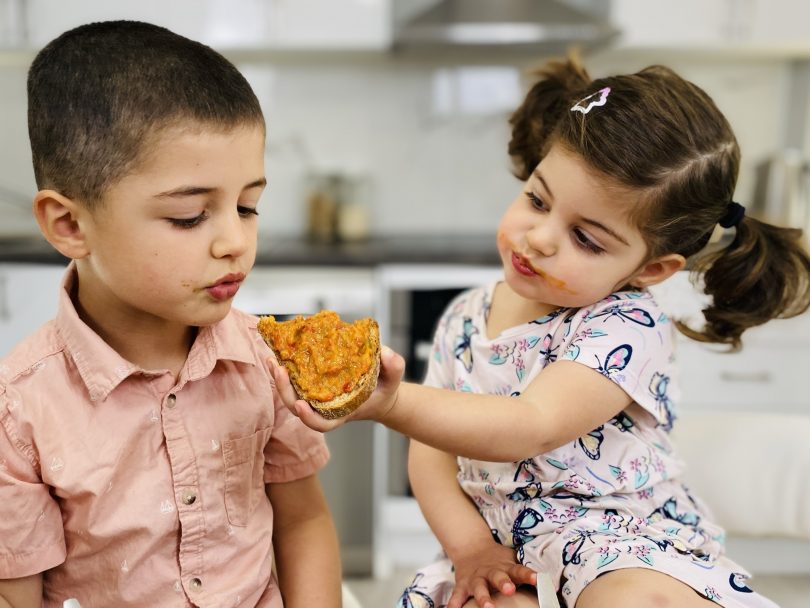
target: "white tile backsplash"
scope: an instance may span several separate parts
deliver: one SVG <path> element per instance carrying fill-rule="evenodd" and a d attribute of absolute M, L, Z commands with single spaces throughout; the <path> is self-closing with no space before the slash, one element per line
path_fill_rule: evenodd
<path fill-rule="evenodd" d="M 457 113 L 445 111 L 449 98 L 436 95 L 437 78 L 457 83 L 454 95 L 487 79 L 509 82 L 509 68 L 521 69 L 526 66 L 502 66 L 469 85 L 470 66 L 427 61 L 411 61 L 383 56 L 353 60 L 259 62 L 239 65 L 253 85 L 265 111 L 268 125 L 267 171 L 269 186 L 262 203 L 261 232 L 274 236 L 302 233 L 305 215 L 303 179 L 310 171 L 327 169 L 369 174 L 371 181 L 371 223 L 374 234 L 492 232 L 504 208 L 519 191 L 520 184 L 510 173 L 506 147 L 509 137 L 505 98 L 519 102 L 520 91 L 503 91 L 491 97 L 488 105 L 465 103 L 456 98 Z M 744 154 L 737 197 L 745 203 L 753 187 L 753 166 L 782 145 L 789 63 L 781 59 L 737 60 L 677 56 L 673 59 L 603 53 L 586 61 L 593 76 L 634 70 L 653 62 L 666 62 L 709 92 L 734 126 Z M 25 66 L 4 66 L 0 68 L 0 185 L 32 194 L 34 187 L 26 129 Z"/>

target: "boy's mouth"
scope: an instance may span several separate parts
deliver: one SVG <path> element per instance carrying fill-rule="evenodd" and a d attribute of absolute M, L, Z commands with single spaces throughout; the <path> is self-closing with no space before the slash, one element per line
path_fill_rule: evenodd
<path fill-rule="evenodd" d="M 245 277 L 244 273 L 230 273 L 220 278 L 213 284 L 207 287 L 206 290 L 211 297 L 219 301 L 224 301 L 233 298 L 236 294 L 241 284 Z"/>

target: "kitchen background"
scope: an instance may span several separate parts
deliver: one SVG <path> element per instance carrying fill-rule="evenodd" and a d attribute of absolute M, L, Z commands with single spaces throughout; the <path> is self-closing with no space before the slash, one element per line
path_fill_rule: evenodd
<path fill-rule="evenodd" d="M 454 290 L 498 275 L 493 236 L 499 216 L 521 186 L 509 172 L 507 119 L 530 83 L 529 70 L 577 42 L 593 77 L 664 63 L 707 90 L 733 125 L 744 153 L 736 199 L 776 221 L 810 228 L 807 176 L 810 75 L 810 4 L 800 0 L 682 0 L 676 3 L 639 0 L 359 0 L 0 0 L 0 356 L 50 314 L 55 286 L 64 262 L 42 244 L 28 208 L 35 188 L 27 137 L 25 75 L 35 51 L 67 28 L 90 21 L 129 17 L 154 22 L 215 47 L 236 63 L 252 84 L 264 109 L 268 127 L 266 166 L 269 184 L 261 206 L 259 264 L 236 302 L 255 313 L 308 313 L 327 305 L 347 316 L 373 314 L 381 321 L 386 341 L 409 355 L 411 369 L 419 369 L 419 358 L 426 316 L 435 313 Z M 347 574 L 390 576 L 392 571 L 429 560 L 432 547 L 406 486 L 401 440 L 363 423 L 328 436 L 335 457 L 322 476 L 340 531 Z M 810 532 L 805 527 L 790 560 L 810 593 Z M 799 376 L 778 386 L 783 393 L 792 395 Z M 797 355 L 806 356 L 808 343 L 796 343 Z"/>

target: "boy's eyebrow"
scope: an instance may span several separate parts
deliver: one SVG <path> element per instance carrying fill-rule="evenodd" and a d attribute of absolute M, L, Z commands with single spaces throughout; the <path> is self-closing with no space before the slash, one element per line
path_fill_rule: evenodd
<path fill-rule="evenodd" d="M 610 228 L 595 220 L 580 216 L 581 221 L 604 232 L 625 245 L 630 246 L 626 239 Z M 552 200 L 555 199 L 547 183 L 539 171 L 539 167 L 533 171 L 533 175 L 541 184 Z"/>
<path fill-rule="evenodd" d="M 154 198 L 172 198 L 192 196 L 211 193 L 219 189 L 215 187 L 189 186 L 181 186 L 167 191 L 156 194 Z M 263 177 L 249 183 L 243 187 L 243 190 L 267 186 L 267 179 Z"/>

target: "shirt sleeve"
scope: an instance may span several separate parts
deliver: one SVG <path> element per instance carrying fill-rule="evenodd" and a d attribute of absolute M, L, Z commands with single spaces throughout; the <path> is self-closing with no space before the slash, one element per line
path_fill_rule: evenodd
<path fill-rule="evenodd" d="M 22 438 L 12 414 L 15 404 L 6 391 L 0 388 L 0 579 L 18 578 L 42 572 L 58 565 L 65 560 L 66 550 L 61 513 L 58 505 L 51 495 L 48 486 L 41 481 L 34 448 Z"/>
<path fill-rule="evenodd" d="M 617 294 L 589 309 L 584 309 L 560 359 L 578 362 L 589 367 L 617 384 L 639 405 L 653 416 L 657 422 L 667 430 L 671 427 L 674 417 L 670 380 L 673 374 L 673 361 L 674 327 L 669 317 L 662 312 L 650 297 L 626 297 Z"/>
<path fill-rule="evenodd" d="M 315 473 L 326 465 L 330 456 L 323 434 L 309 428 L 287 409 L 273 387 L 274 417 L 273 429 L 264 451 L 265 460 L 264 475 L 264 483 L 286 482 L 304 478 Z"/>

